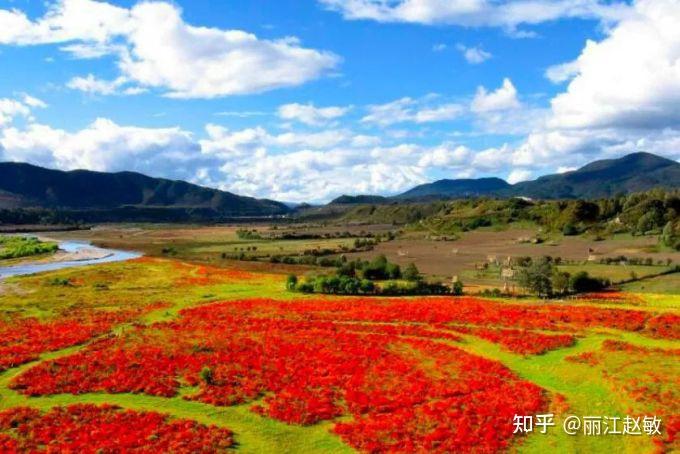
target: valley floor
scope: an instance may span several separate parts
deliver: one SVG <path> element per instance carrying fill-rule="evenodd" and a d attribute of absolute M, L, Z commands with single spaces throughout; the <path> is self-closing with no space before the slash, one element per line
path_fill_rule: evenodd
<path fill-rule="evenodd" d="M 0 447 L 7 450 L 105 448 L 112 442 L 159 450 L 190 451 L 200 445 L 213 451 L 272 452 L 430 451 L 435 452 L 495 451 L 544 452 L 652 452 L 680 450 L 676 436 L 680 423 L 680 294 L 658 293 L 676 284 L 677 274 L 621 292 L 586 295 L 576 300 L 549 302 L 468 297 L 390 298 L 352 298 L 305 296 L 285 291 L 283 275 L 231 266 L 218 268 L 169 258 L 144 258 L 10 279 L 4 282 L 0 294 Z M 561 425 L 568 416 L 660 417 L 660 435 L 645 435 L 567 435 Z M 553 413 L 556 425 L 542 434 L 538 428 L 526 434 L 514 434 L 513 416 Z"/>

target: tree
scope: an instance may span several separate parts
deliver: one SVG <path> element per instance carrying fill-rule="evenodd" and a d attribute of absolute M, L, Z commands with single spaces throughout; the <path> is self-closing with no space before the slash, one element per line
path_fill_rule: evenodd
<path fill-rule="evenodd" d="M 463 293 L 463 287 L 464 289 L 463 283 L 459 280 L 458 280 L 453 283 L 452 288 L 452 294 L 458 296 L 462 295 Z"/>
<path fill-rule="evenodd" d="M 564 294 L 568 292 L 570 284 L 570 274 L 566 272 L 555 271 L 552 280 L 552 285 L 555 292 L 559 294 Z"/>
<path fill-rule="evenodd" d="M 295 290 L 297 286 L 298 282 L 298 279 L 296 275 L 292 274 L 288 276 L 286 283 L 286 288 L 289 290 Z"/>
<path fill-rule="evenodd" d="M 551 296 L 553 292 L 552 283 L 552 277 L 554 274 L 554 266 L 549 258 L 544 258 L 534 261 L 528 266 L 521 269 L 518 274 L 518 281 L 520 286 L 531 292 L 535 293 L 541 297 L 547 297 Z"/>
<path fill-rule="evenodd" d="M 390 279 L 398 279 L 402 277 L 401 269 L 400 269 L 399 265 L 391 263 L 387 263 L 385 267 L 385 276 Z"/>
<path fill-rule="evenodd" d="M 367 279 L 374 280 L 383 280 L 388 278 L 387 269 L 388 261 L 384 255 L 379 255 L 370 262 L 363 267 L 363 277 Z"/>
<path fill-rule="evenodd" d="M 403 274 L 403 278 L 409 281 L 417 281 L 421 279 L 421 277 L 420 273 L 418 269 L 414 263 L 410 263 L 404 270 L 402 274 Z"/>
<path fill-rule="evenodd" d="M 676 250 L 680 250 L 680 222 L 675 225 L 670 220 L 665 226 L 662 232 L 661 239 L 661 243 L 665 246 L 669 247 Z"/>

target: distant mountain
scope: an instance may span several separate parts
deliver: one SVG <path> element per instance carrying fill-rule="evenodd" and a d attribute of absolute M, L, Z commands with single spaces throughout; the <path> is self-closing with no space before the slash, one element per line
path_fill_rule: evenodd
<path fill-rule="evenodd" d="M 282 203 L 241 196 L 227 192 L 203 187 L 185 182 L 151 177 L 132 172 L 109 173 L 78 170 L 67 172 L 47 169 L 27 164 L 6 162 L 0 164 L 0 208 L 41 208 L 59 210 L 141 210 L 147 213 L 162 210 L 177 212 L 189 210 L 201 210 L 202 216 L 215 217 L 244 216 L 262 216 L 288 213 L 290 209 Z"/>
<path fill-rule="evenodd" d="M 445 179 L 417 186 L 401 194 L 391 197 L 367 195 L 352 196 L 344 195 L 332 201 L 332 205 L 349 204 L 371 204 L 375 205 L 398 202 L 423 201 L 484 196 L 501 197 L 509 197 L 524 196 L 539 199 L 582 198 L 601 198 L 613 196 L 617 194 L 645 191 L 656 187 L 671 188 L 680 188 L 680 166 L 678 162 L 645 152 L 638 152 L 616 159 L 595 161 L 577 170 L 558 174 L 547 175 L 534 180 L 511 185 L 499 178 L 459 179 Z"/>
<path fill-rule="evenodd" d="M 343 195 L 331 201 L 330 204 L 338 204 L 342 205 L 349 204 L 382 204 L 389 203 L 389 199 L 386 197 L 375 195 L 361 195 L 353 196 L 347 195 Z"/>
<path fill-rule="evenodd" d="M 503 193 L 507 195 L 525 196 L 538 199 L 543 198 L 551 199 L 560 198 L 599 198 L 612 196 L 621 193 L 628 193 L 648 190 L 655 187 L 680 188 L 680 166 L 678 162 L 649 153 L 639 152 L 616 159 L 601 160 L 593 162 L 577 170 L 558 174 L 544 176 L 532 181 L 517 183 L 508 191 Z"/>
<path fill-rule="evenodd" d="M 472 197 L 497 194 L 504 190 L 510 189 L 511 185 L 499 178 L 481 178 L 477 179 L 443 179 L 430 183 L 417 186 L 403 193 L 393 197 L 393 199 L 404 200 L 436 198 L 459 198 Z"/>

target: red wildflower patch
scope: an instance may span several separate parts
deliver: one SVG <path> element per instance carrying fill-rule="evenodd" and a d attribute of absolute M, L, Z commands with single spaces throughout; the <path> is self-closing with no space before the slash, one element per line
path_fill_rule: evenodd
<path fill-rule="evenodd" d="M 142 310 L 122 310 L 117 312 L 101 311 L 71 311 L 68 315 L 56 320 L 43 321 L 33 318 L 16 319 L 5 321 L 0 320 L 0 371 L 37 359 L 41 353 L 57 350 L 82 343 L 92 338 L 107 332 L 114 326 L 132 319 L 140 314 Z M 152 308 L 148 305 L 146 310 Z"/>
<path fill-rule="evenodd" d="M 680 340 L 680 315 L 668 313 L 659 315 L 652 318 L 647 322 L 644 331 L 652 337 L 667 339 Z"/>
<path fill-rule="evenodd" d="M 167 452 L 186 453 L 223 451 L 233 445 L 232 433 L 226 429 L 203 425 L 187 420 L 171 420 L 166 416 L 152 412 L 137 412 L 129 410 L 121 410 L 114 406 L 74 405 L 65 407 L 56 407 L 45 413 L 35 409 L 20 407 L 0 412 L 0 451 L 7 452 L 125 452 L 130 451 L 148 453 Z"/>
<path fill-rule="evenodd" d="M 342 416 L 353 416 L 352 422 L 337 423 L 335 431 L 352 446 L 365 451 L 466 451 L 473 449 L 488 452 L 505 448 L 513 439 L 512 417 L 516 414 L 534 414 L 548 407 L 540 387 L 519 378 L 501 364 L 468 353 L 450 344 L 456 337 L 432 324 L 406 324 L 404 328 L 386 323 L 369 323 L 356 320 L 362 312 L 352 304 L 319 300 L 315 310 L 309 301 L 283 302 L 267 300 L 247 300 L 206 305 L 182 311 L 180 319 L 126 331 L 123 336 L 95 342 L 79 353 L 37 365 L 15 379 L 11 386 L 23 393 L 33 395 L 94 392 L 133 392 L 164 396 L 175 396 L 182 385 L 198 386 L 198 392 L 185 398 L 218 405 L 254 402 L 254 411 L 288 423 L 309 424 Z M 412 312 L 393 311 L 391 317 L 393 322 L 416 317 Z M 324 319 L 330 309 L 342 322 Z"/>
<path fill-rule="evenodd" d="M 220 406 L 252 402 L 254 411 L 288 423 L 309 424 L 351 415 L 351 422 L 337 423 L 334 430 L 351 446 L 366 451 L 496 451 L 508 447 L 512 440 L 512 415 L 536 413 L 548 409 L 548 403 L 539 387 L 519 378 L 501 364 L 468 353 L 452 344 L 458 340 L 455 329 L 488 339 L 520 354 L 534 354 L 574 344 L 574 332 L 594 327 L 641 331 L 654 315 L 646 312 L 581 306 L 543 305 L 498 303 L 472 298 L 375 299 L 367 298 L 312 298 L 289 301 L 254 299 L 211 304 L 183 310 L 177 320 L 126 330 L 121 336 L 95 341 L 79 353 L 39 364 L 14 379 L 10 386 L 27 395 L 98 392 L 121 393 L 130 392 L 161 396 L 176 396 L 183 385 L 197 387 L 197 391 L 184 398 Z"/>
<path fill-rule="evenodd" d="M 248 300 L 237 304 L 246 305 L 252 310 L 278 315 L 285 314 L 293 314 L 315 320 L 338 321 L 356 321 L 380 323 L 425 323 L 434 326 L 454 323 L 472 325 L 543 330 L 572 331 L 585 328 L 598 327 L 612 328 L 630 331 L 641 331 L 650 315 L 643 311 L 554 304 L 535 305 L 523 303 L 501 303 L 470 297 L 455 298 L 429 297 L 413 299 L 385 299 L 377 300 L 373 298 L 331 299 L 306 299 L 272 305 L 270 300 Z"/>
<path fill-rule="evenodd" d="M 632 294 L 615 291 L 602 291 L 600 292 L 594 292 L 586 293 L 579 295 L 579 299 L 584 300 L 598 301 L 609 302 L 630 302 L 638 299 L 633 296 Z"/>

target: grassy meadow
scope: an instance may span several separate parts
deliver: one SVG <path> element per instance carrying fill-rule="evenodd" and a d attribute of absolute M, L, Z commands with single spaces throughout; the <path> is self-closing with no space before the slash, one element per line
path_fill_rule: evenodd
<path fill-rule="evenodd" d="M 273 383 L 261 384 L 262 390 L 229 404 L 211 402 L 211 393 L 222 392 L 221 365 L 210 366 L 218 378 L 208 380 L 196 372 L 177 372 L 172 392 L 165 396 L 133 384 L 142 374 L 133 372 L 125 383 L 111 389 L 106 368 L 88 372 L 78 392 L 72 392 L 58 376 L 51 391 L 29 391 L 40 375 L 84 371 L 85 362 L 94 364 L 99 344 L 142 353 L 151 339 L 157 355 L 173 358 L 182 352 L 180 345 L 207 342 L 205 357 L 208 364 L 228 338 L 264 346 L 300 342 L 292 351 L 275 349 L 281 360 L 294 368 L 282 380 L 307 380 L 296 373 L 310 360 L 317 366 L 305 374 L 315 375 L 322 364 L 345 350 L 345 339 L 364 338 L 386 349 L 383 354 L 409 365 L 411 372 L 388 379 L 375 375 L 381 389 L 371 389 L 373 398 L 405 388 L 415 379 L 451 385 L 466 380 L 467 371 L 450 369 L 457 355 L 503 368 L 514 383 L 534 389 L 541 400 L 541 411 L 555 413 L 558 426 L 544 433 L 493 435 L 507 445 L 497 449 L 524 452 L 611 452 L 634 453 L 678 450 L 678 443 L 669 438 L 668 423 L 680 413 L 677 318 L 680 314 L 677 273 L 626 284 L 614 299 L 586 298 L 547 302 L 526 299 L 457 297 L 407 298 L 356 298 L 302 295 L 285 291 L 285 269 L 269 264 L 256 270 L 247 262 L 219 259 L 225 249 L 256 247 L 258 252 L 284 251 L 294 253 L 314 247 L 337 247 L 354 239 L 342 238 L 303 240 L 240 240 L 235 229 L 168 229 L 108 230 L 78 233 L 82 238 L 110 246 L 144 250 L 159 257 L 145 257 L 126 262 L 90 266 L 8 279 L 0 283 L 0 351 L 13 352 L 12 336 L 39 336 L 63 320 L 88 326 L 107 314 L 122 314 L 88 337 L 66 345 L 38 347 L 34 354 L 0 369 L 0 411 L 21 407 L 44 409 L 81 403 L 112 404 L 128 409 L 158 412 L 232 430 L 237 451 L 249 453 L 348 452 L 369 450 L 363 440 L 385 446 L 401 435 L 428 443 L 421 432 L 449 423 L 417 412 L 439 400 L 400 404 L 420 415 L 422 426 L 403 429 L 405 434 L 370 432 L 372 409 L 353 410 L 341 394 L 333 404 L 336 412 L 302 423 L 295 422 L 295 412 L 315 414 L 310 403 L 300 406 Z M 661 416 L 663 436 L 568 436 L 559 426 L 566 415 L 626 416 L 644 414 Z M 664 271 L 665 267 L 588 264 L 589 272 L 624 281 L 632 270 L 639 276 Z M 558 337 L 568 340 L 539 352 L 523 350 L 522 339 L 526 334 L 543 343 Z M 298 356 L 305 343 L 316 343 L 331 356 L 303 358 Z M 474 450 L 474 435 L 467 441 L 450 437 L 442 442 L 461 450 Z M 292 407 L 293 417 L 280 415 L 273 399 L 280 399 Z M 42 328 L 21 332 L 22 323 L 28 320 Z M 482 435 L 493 417 L 486 422 L 471 422 Z M 237 372 L 235 394 L 246 371 Z M 344 424 L 353 428 L 352 437 L 338 428 Z M 163 254 L 163 248 L 174 247 L 174 256 Z M 472 400 L 481 412 L 487 403 Z M 513 424 L 498 414 L 499 424 Z M 258 335 L 261 323 L 271 323 Z M 451 362 L 442 362 L 442 355 L 450 355 Z M 392 241 L 377 247 L 394 247 Z M 126 364 L 117 364 L 124 375 Z M 337 370 L 351 374 L 347 366 Z M 507 405 L 524 405 L 519 400 Z"/>

